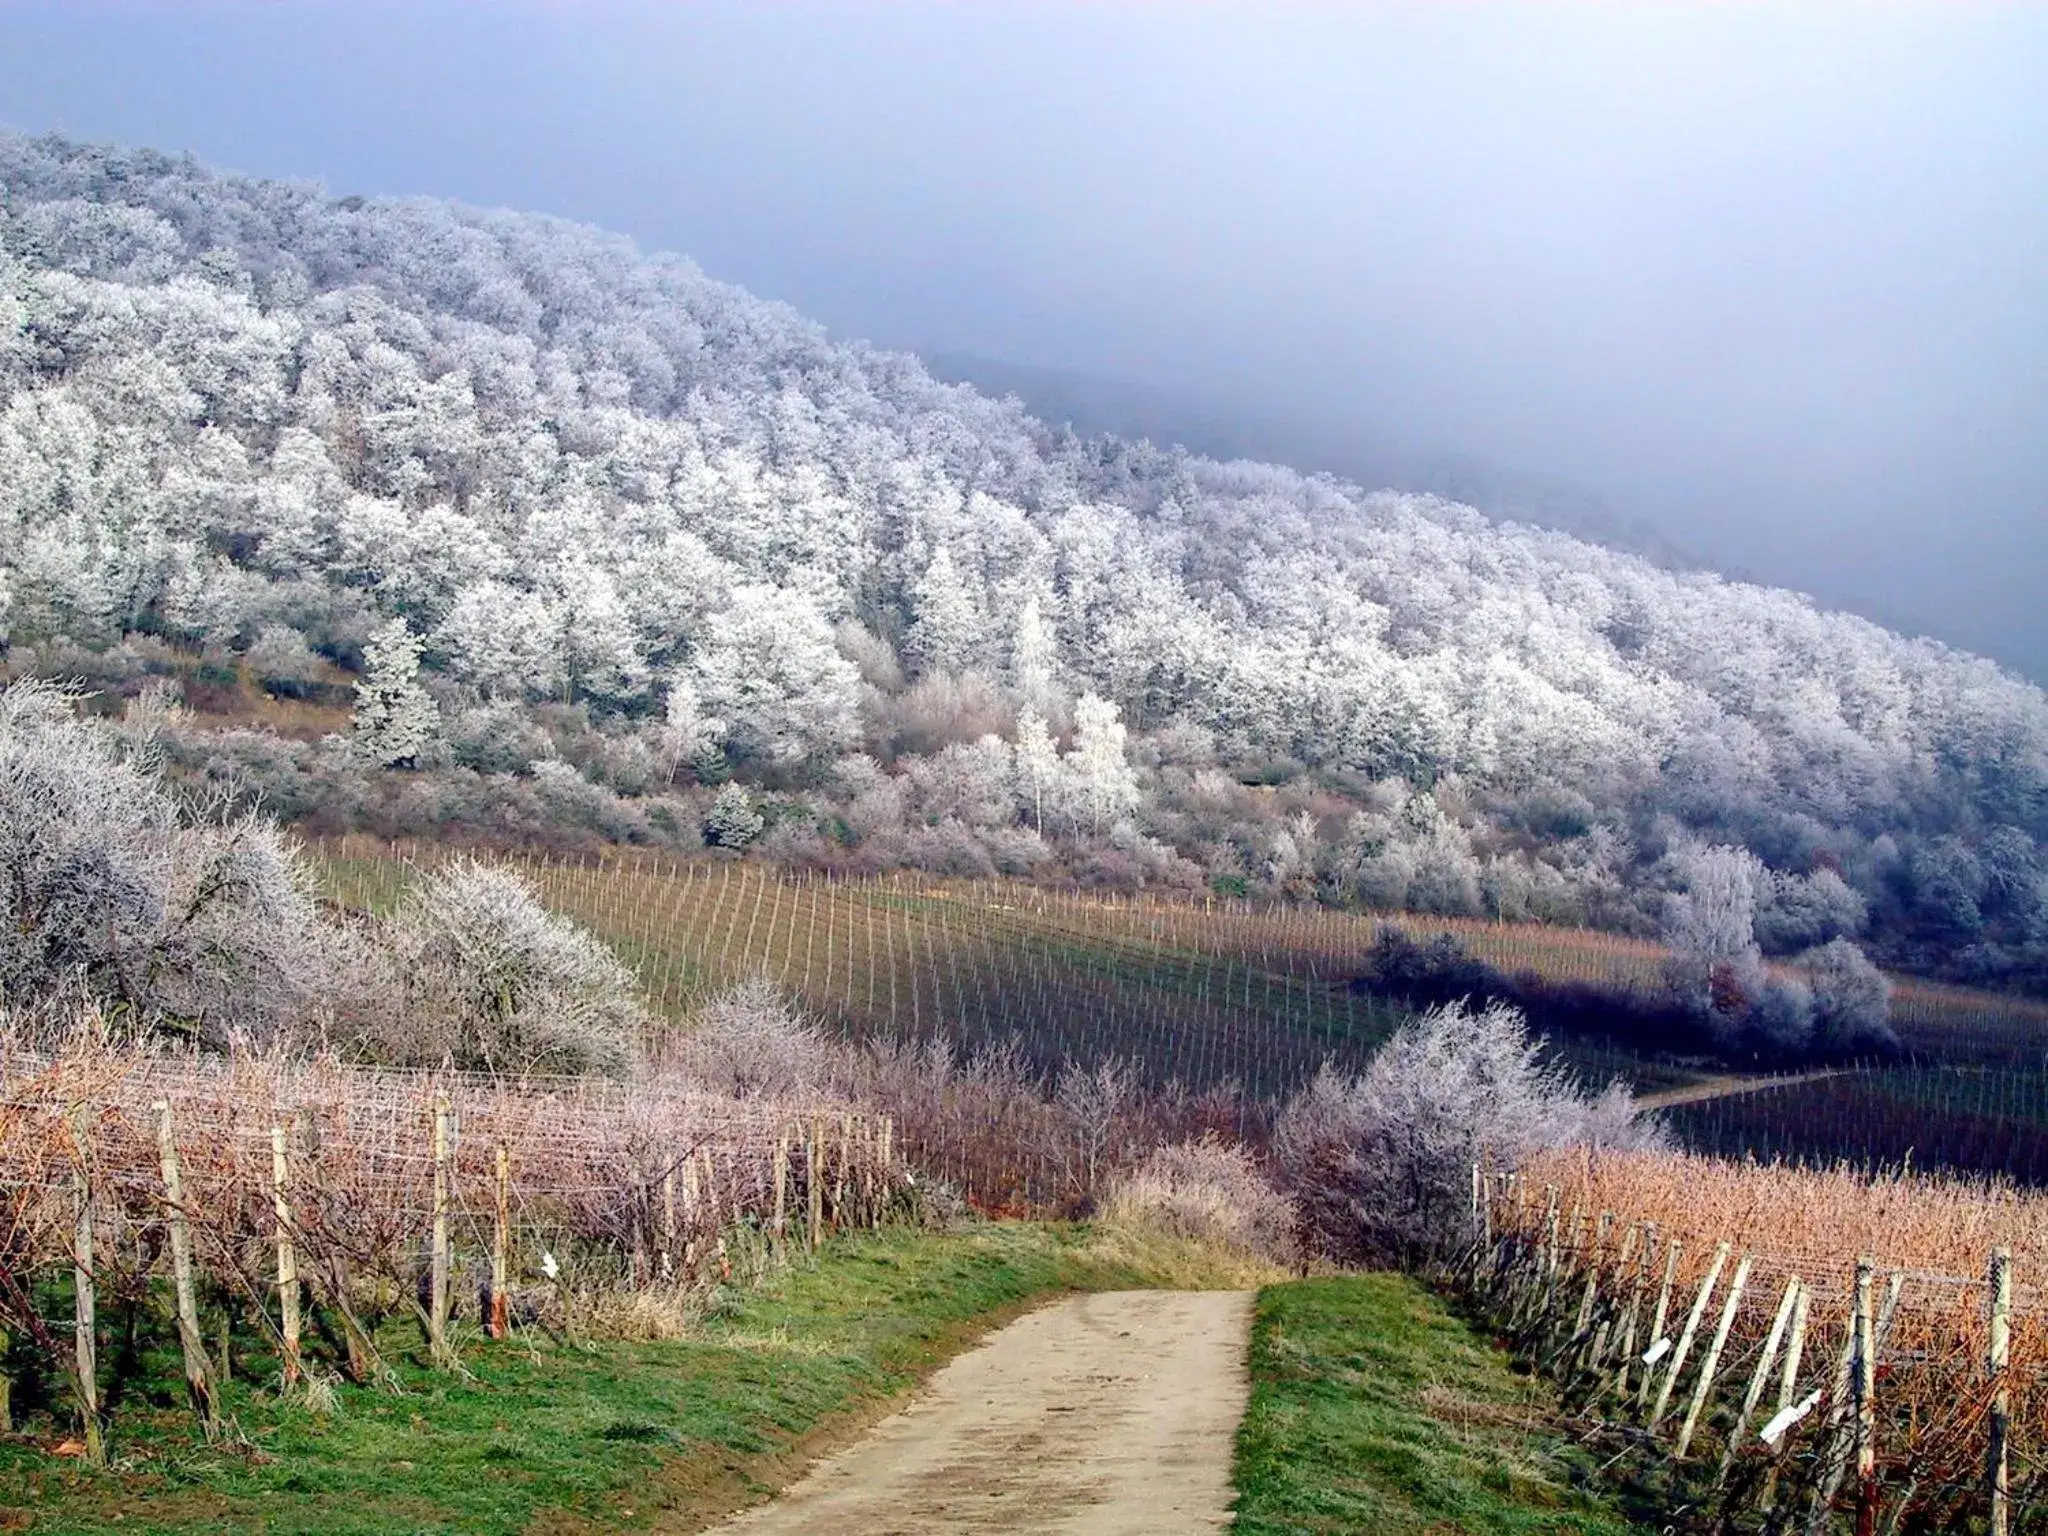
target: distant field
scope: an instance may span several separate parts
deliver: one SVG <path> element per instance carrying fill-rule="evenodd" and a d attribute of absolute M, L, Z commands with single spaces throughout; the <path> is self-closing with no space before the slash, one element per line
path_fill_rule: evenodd
<path fill-rule="evenodd" d="M 1382 923 L 1423 935 L 1449 932 L 1495 968 L 1628 990 L 1655 986 L 1665 954 L 1656 943 L 1588 930 L 1246 904 L 1162 895 L 1061 891 L 1015 883 L 946 881 L 928 877 L 838 878 L 723 858 L 683 861 L 626 853 L 601 860 L 511 857 L 550 904 L 600 933 L 637 971 L 658 1011 L 680 1019 L 707 993 L 756 971 L 773 976 L 820 1016 L 849 1033 L 879 1031 L 942 1035 L 967 1047 L 1014 1038 L 1039 1061 L 1127 1054 L 1153 1074 L 1202 1084 L 1232 1078 L 1259 1094 L 1285 1090 L 1327 1057 L 1357 1064 L 1400 1022 L 1400 1009 L 1352 990 Z M 2019 1060 L 2048 1046 L 2048 1003 L 1902 980 L 1894 1012 L 1909 1049 L 1951 1060 Z M 317 846 L 314 852 L 329 899 L 359 910 L 388 910 L 418 867 L 450 857 L 448 849 L 347 839 Z M 1558 1041 L 1558 1055 L 1589 1080 L 1619 1075 L 1648 1091 L 1696 1082 L 1699 1070 L 1633 1053 L 1626 1038 Z"/>

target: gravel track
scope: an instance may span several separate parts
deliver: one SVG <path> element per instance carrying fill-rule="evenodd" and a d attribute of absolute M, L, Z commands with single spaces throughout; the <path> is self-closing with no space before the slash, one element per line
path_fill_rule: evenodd
<path fill-rule="evenodd" d="M 830 1532 L 835 1536 L 923 1536 L 927 1533 L 1060 1533 L 1064 1536 L 1175 1536 L 1228 1528 L 1233 1440 L 1248 1397 L 1246 1359 L 1251 1293 L 1135 1291 L 1078 1296 L 1030 1313 L 938 1371 L 915 1401 L 850 1448 L 820 1463 L 780 1498 L 717 1529 L 756 1536 Z"/>

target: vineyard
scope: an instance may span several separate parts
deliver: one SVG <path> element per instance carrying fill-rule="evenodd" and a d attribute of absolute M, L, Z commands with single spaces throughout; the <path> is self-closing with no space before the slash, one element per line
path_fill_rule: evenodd
<path fill-rule="evenodd" d="M 1233 1081 L 1256 1097 L 1288 1091 L 1328 1057 L 1357 1065 L 1399 1024 L 1400 1010 L 1351 988 L 1357 952 L 1310 940 L 1264 945 L 1253 919 L 1219 914 L 1207 939 L 1201 912 L 1015 886 L 830 878 L 734 861 L 650 864 L 513 860 L 544 903 L 597 933 L 636 971 L 655 1011 L 679 1021 L 711 993 L 749 976 L 766 974 L 824 1023 L 851 1038 L 882 1034 L 942 1038 L 966 1050 L 1014 1042 L 1040 1067 L 1119 1056 L 1133 1060 L 1148 1077 L 1199 1086 Z M 445 855 L 423 848 L 401 857 L 341 844 L 321 851 L 319 868 L 328 897 L 349 910 L 387 912 L 419 865 Z M 1370 925 L 1354 929 L 1354 943 L 1370 945 Z"/>
<path fill-rule="evenodd" d="M 742 861 L 654 861 L 629 855 L 602 860 L 511 859 L 546 903 L 592 929 L 635 968 L 656 1011 L 678 1021 L 709 993 L 747 975 L 767 974 L 829 1025 L 852 1036 L 880 1032 L 941 1037 L 965 1047 L 1015 1040 L 1039 1064 L 1125 1055 L 1152 1077 L 1202 1085 L 1231 1080 L 1256 1097 L 1288 1091 L 1327 1057 L 1355 1067 L 1400 1021 L 1402 1009 L 1356 988 L 1381 925 L 1391 921 L 1420 938 L 1449 933 L 1494 969 L 1631 993 L 1658 986 L 1666 952 L 1648 941 L 1586 930 L 1186 898 L 903 877 L 841 878 Z M 2048 1002 L 1902 980 L 1895 989 L 1894 1021 L 1908 1048 L 1947 1060 L 2024 1061 L 2048 1039 Z M 350 840 L 317 846 L 315 858 L 328 898 L 353 911 L 388 912 L 416 869 L 451 856 L 445 849 Z M 1589 1080 L 1621 1075 L 1642 1088 L 1674 1087 L 1698 1076 L 1688 1067 L 1632 1051 L 1626 1038 L 1573 1036 L 1553 1042 L 1560 1057 Z"/>
<path fill-rule="evenodd" d="M 108 1408 L 99 1353 L 102 1333 L 126 1340 L 114 1380 L 132 1375 L 139 1340 L 161 1334 L 179 1354 L 190 1404 L 209 1441 L 221 1436 L 220 1380 L 230 1361 L 318 1398 L 325 1382 L 384 1383 L 386 1320 L 416 1316 L 435 1366 L 459 1372 L 465 1317 L 495 1338 L 534 1325 L 571 1337 L 595 1328 L 629 1334 L 678 1326 L 705 1284 L 763 1268 L 792 1246 L 812 1248 L 835 1226 L 876 1222 L 909 1185 L 890 1122 L 826 1097 L 732 1100 L 659 1079 L 627 1086 L 600 1080 L 527 1081 L 369 1072 L 325 1061 L 176 1057 L 98 1047 L 85 1035 L 59 1057 L 6 1059 L 7 1098 L 0 1102 L 0 1328 L 16 1335 L 8 1371 L 0 1372 L 0 1430 L 12 1423 L 15 1377 L 44 1397 L 66 1396 L 87 1437 L 80 1454 L 99 1461 Z"/>
<path fill-rule="evenodd" d="M 1474 1174 L 1482 1235 L 1464 1275 L 1477 1303 L 1531 1360 L 1561 1382 L 1576 1410 L 1614 1444 L 1614 1460 L 1719 1531 L 1826 1529 L 1830 1511 L 1853 1509 L 1857 1531 L 2004 1530 L 2048 1513 L 2048 1289 L 2048 1199 L 1996 1187 L 1905 1177 L 1874 1179 L 1683 1156 L 1550 1154 L 1514 1180 Z"/>
<path fill-rule="evenodd" d="M 1666 1121 L 1687 1145 L 1703 1152 L 1824 1164 L 1840 1159 L 1876 1167 L 1908 1165 L 2003 1177 L 2025 1185 L 2048 1185 L 2048 1073 L 2039 1068 L 1925 1065 L 1871 1066 L 1834 1076 L 1680 1105 L 1664 1111 Z"/>

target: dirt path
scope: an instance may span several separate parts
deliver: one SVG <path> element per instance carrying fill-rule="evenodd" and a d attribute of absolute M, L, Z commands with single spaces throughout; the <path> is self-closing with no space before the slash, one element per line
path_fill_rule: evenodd
<path fill-rule="evenodd" d="M 1249 1394 L 1245 1362 L 1251 1294 L 1138 1291 L 1080 1296 L 1029 1314 L 939 1371 L 916 1401 L 848 1450 L 821 1463 L 777 1501 L 718 1528 L 758 1536 L 829 1531 L 834 1536 L 922 1536 L 926 1533 L 1061 1533 L 1068 1536 L 1170 1536 L 1227 1528 L 1233 1440 Z"/>
<path fill-rule="evenodd" d="M 1638 1102 L 1642 1109 L 1655 1110 L 1731 1096 L 1757 1092 L 1844 1075 L 1854 1068 L 1827 1068 L 1799 1074 L 1748 1076 L 1727 1075 L 1710 1077 L 1689 1085 L 1644 1096 Z"/>

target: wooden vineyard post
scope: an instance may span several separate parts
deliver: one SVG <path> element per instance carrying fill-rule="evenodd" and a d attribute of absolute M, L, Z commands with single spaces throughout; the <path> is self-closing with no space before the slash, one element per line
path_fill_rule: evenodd
<path fill-rule="evenodd" d="M 1726 1241 L 1718 1244 L 1689 1312 L 1649 1417 L 1647 1428 L 1654 1433 L 1668 1407 L 1674 1389 L 1688 1358 L 1704 1312 L 1731 1250 Z"/>
<path fill-rule="evenodd" d="M 1659 1230 L 1657 1222 L 1643 1224 L 1641 1248 L 1638 1257 L 1627 1310 L 1623 1321 L 1621 1339 L 1617 1353 L 1619 1360 L 1611 1391 L 1625 1407 L 1628 1401 L 1628 1383 L 1639 1339 L 1638 1330 L 1650 1272 L 1655 1260 Z"/>
<path fill-rule="evenodd" d="M 1772 1424 L 1766 1426 L 1766 1434 L 1773 1424 L 1779 1427 L 1779 1437 L 1771 1446 L 1773 1460 L 1759 1499 L 1759 1507 L 1769 1511 L 1774 1505 L 1779 1472 L 1778 1456 L 1788 1442 L 1786 1438 L 1803 1357 L 1807 1324 L 1811 1303 L 1811 1292 L 1804 1284 L 1799 1283 Z"/>
<path fill-rule="evenodd" d="M 730 1280 L 731 1268 L 724 1236 L 723 1215 L 718 1195 L 717 1173 L 713 1152 L 708 1144 L 700 1148 L 702 1175 L 702 1189 L 713 1236 L 714 1248 L 721 1279 Z"/>
<path fill-rule="evenodd" d="M 1989 1418 L 1989 1440 L 1986 1477 L 1989 1501 L 1988 1536 L 2009 1536 L 2009 1467 L 2010 1393 L 2007 1377 L 2009 1365 L 2011 1298 L 2011 1250 L 1999 1247 L 1993 1253 L 1990 1268 L 1990 1317 L 1988 1369 L 1993 1388 Z"/>
<path fill-rule="evenodd" d="M 290 1204 L 290 1176 L 287 1135 L 283 1126 L 274 1124 L 271 1130 L 273 1200 L 276 1229 L 277 1280 L 280 1308 L 281 1381 L 286 1391 L 297 1385 L 302 1375 L 300 1290 Z"/>
<path fill-rule="evenodd" d="M 1640 1232 L 1639 1226 L 1632 1222 L 1625 1230 L 1614 1268 L 1613 1287 L 1608 1306 L 1589 1345 L 1584 1367 L 1593 1377 L 1592 1389 L 1596 1397 L 1601 1394 L 1607 1356 L 1616 1336 L 1616 1326 L 1620 1318 L 1620 1297 L 1622 1288 L 1628 1284 Z"/>
<path fill-rule="evenodd" d="M 1858 1485 L 1857 1500 L 1857 1536 L 1874 1536 L 1877 1499 L 1875 1449 L 1876 1425 L 1874 1400 L 1876 1343 L 1874 1339 L 1871 1288 L 1872 1262 L 1867 1258 L 1859 1261 L 1856 1278 L 1855 1313 L 1856 1360 L 1852 1390 L 1855 1410 L 1855 1441 Z"/>
<path fill-rule="evenodd" d="M 1742 1438 L 1747 1431 L 1775 1363 L 1801 1290 L 1800 1281 L 1796 1275 L 1788 1280 L 1735 1422 L 1727 1441 L 1717 1474 L 1716 1487 L 1724 1485 L 1729 1475 Z"/>
<path fill-rule="evenodd" d="M 1675 1279 L 1676 1266 L 1683 1251 L 1683 1243 L 1674 1239 L 1666 1244 L 1662 1282 L 1654 1308 L 1642 1361 L 1645 1369 L 1638 1391 L 1638 1411 L 1646 1411 L 1656 1374 L 1657 1347 L 1665 1341 L 1664 1327 L 1668 1318 L 1669 1302 Z"/>
<path fill-rule="evenodd" d="M 1601 1211 L 1598 1216 L 1594 1244 L 1585 1266 L 1585 1280 L 1571 1335 L 1559 1356 L 1559 1377 L 1568 1377 L 1571 1369 L 1569 1363 L 1576 1353 L 1581 1360 L 1591 1347 L 1593 1321 L 1598 1295 L 1601 1264 L 1614 1220 L 1613 1212 Z"/>
<path fill-rule="evenodd" d="M 680 1159 L 683 1237 L 683 1267 L 686 1274 L 694 1275 L 696 1271 L 697 1248 L 696 1241 L 696 1212 L 698 1204 L 695 1159 L 686 1152 Z"/>
<path fill-rule="evenodd" d="M 428 1329 L 431 1360 L 436 1367 L 447 1368 L 454 1363 L 447 1335 L 450 1295 L 450 1243 L 449 1220 L 450 1190 L 450 1105 L 445 1089 L 436 1089 L 433 1101 L 432 1140 L 432 1213 Z"/>
<path fill-rule="evenodd" d="M 773 1162 L 774 1189 L 772 1225 L 771 1231 L 779 1243 L 786 1234 L 789 1179 L 789 1133 L 786 1127 L 778 1130 Z"/>
<path fill-rule="evenodd" d="M 73 1248 L 75 1300 L 74 1310 L 76 1394 L 83 1432 L 86 1461 L 95 1466 L 104 1466 L 106 1458 L 97 1382 L 96 1291 L 91 1168 L 87 1108 L 81 1103 L 73 1112 L 76 1205 Z"/>
<path fill-rule="evenodd" d="M 1873 1262 L 1867 1256 L 1857 1261 L 1850 1311 L 1846 1321 L 1844 1344 L 1834 1376 L 1822 1470 L 1808 1514 L 1807 1536 L 1823 1536 L 1829 1525 L 1832 1508 L 1853 1451 L 1860 1461 L 1862 1404 L 1860 1387 Z M 1853 1410 L 1856 1421 L 1844 1434 L 1845 1421 Z"/>
<path fill-rule="evenodd" d="M 212 1370 L 198 1316 L 192 1248 L 171 1106 L 168 1101 L 158 1100 L 153 1107 L 158 1118 L 158 1140 L 172 1258 L 178 1330 L 189 1395 L 209 1441 L 218 1435 L 218 1408 Z"/>
<path fill-rule="evenodd" d="M 1686 1455 L 1714 1383 L 1722 1354 L 1733 1326 L 1752 1265 L 1751 1256 L 1745 1253 L 1740 1260 L 1725 1300 L 1717 1328 L 1705 1356 L 1674 1452 L 1674 1459 L 1682 1460 Z"/>
<path fill-rule="evenodd" d="M 841 1123 L 840 1159 L 834 1184 L 833 1199 L 833 1222 L 835 1229 L 846 1225 L 846 1215 L 849 1172 L 852 1163 L 854 1138 L 852 1116 L 842 1115 Z"/>
<path fill-rule="evenodd" d="M 675 1163 L 672 1158 L 665 1163 L 661 1183 L 662 1215 L 661 1271 L 664 1282 L 673 1282 L 676 1277 L 676 1253 L 678 1230 L 676 1195 Z"/>
<path fill-rule="evenodd" d="M 873 1204 L 872 1225 L 878 1229 L 882 1224 L 893 1183 L 893 1117 L 884 1114 L 880 1120 L 877 1132 L 876 1175 L 877 1191 Z"/>
<path fill-rule="evenodd" d="M 510 1209 L 511 1181 L 509 1149 L 501 1142 L 495 1152 L 495 1197 L 489 1320 L 487 1333 L 494 1340 L 505 1340 L 510 1334 Z"/>
<path fill-rule="evenodd" d="M 822 1119 L 814 1119 L 807 1149 L 807 1186 L 808 1242 L 811 1250 L 816 1251 L 823 1242 L 824 1198 L 823 1172 L 824 1154 L 824 1129 Z"/>

